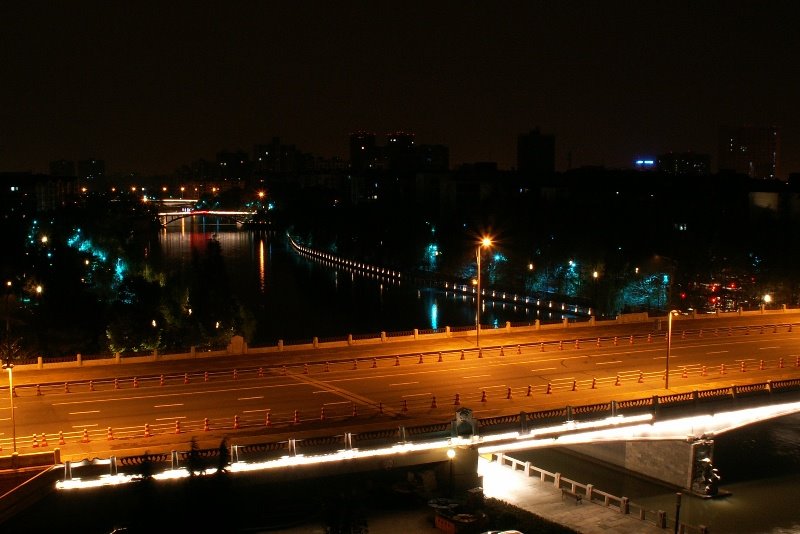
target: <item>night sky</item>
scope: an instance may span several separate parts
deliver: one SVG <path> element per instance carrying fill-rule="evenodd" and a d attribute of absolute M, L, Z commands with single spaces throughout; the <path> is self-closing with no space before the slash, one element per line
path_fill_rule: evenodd
<path fill-rule="evenodd" d="M 566 170 L 569 152 L 574 166 L 628 167 L 636 156 L 688 151 L 712 154 L 712 170 L 716 170 L 718 126 L 725 124 L 778 125 L 782 136 L 781 176 L 800 171 L 800 7 L 785 1 L 630 1 L 364 1 L 152 2 L 5 1 L 0 4 L 0 171 L 47 172 L 50 160 L 104 158 L 107 173 L 167 174 L 197 158 L 214 159 L 217 151 L 242 149 L 250 153 L 254 144 L 270 142 L 273 137 L 323 157 L 348 157 L 348 134 L 360 128 L 382 135 L 391 130 L 414 131 L 418 143 L 449 145 L 452 168 L 464 162 L 496 161 L 503 170 L 515 166 L 516 136 L 537 126 L 556 137 L 556 169 Z"/>

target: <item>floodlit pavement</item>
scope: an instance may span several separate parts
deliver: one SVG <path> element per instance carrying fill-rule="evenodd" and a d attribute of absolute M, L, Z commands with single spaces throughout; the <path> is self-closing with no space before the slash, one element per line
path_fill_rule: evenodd
<path fill-rule="evenodd" d="M 577 505 L 573 499 L 566 500 L 551 482 L 541 482 L 538 478 L 525 476 L 523 471 L 516 471 L 480 457 L 478 466 L 479 474 L 483 476 L 483 489 L 485 497 L 491 497 L 507 502 L 551 521 L 571 528 L 583 534 L 654 534 L 658 533 L 663 534 L 665 530 L 631 515 L 624 515 L 612 508 L 607 508 L 599 504 L 585 501 Z"/>

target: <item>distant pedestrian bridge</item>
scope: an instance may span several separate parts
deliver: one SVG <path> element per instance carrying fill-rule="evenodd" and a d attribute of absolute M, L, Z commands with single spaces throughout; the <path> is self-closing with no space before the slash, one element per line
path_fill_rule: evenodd
<path fill-rule="evenodd" d="M 257 214 L 257 210 L 246 211 L 202 209 L 197 209 L 190 207 L 185 207 L 178 211 L 168 211 L 158 212 L 158 216 L 162 227 L 177 220 L 194 217 L 213 217 L 229 219 L 239 224 L 244 224 L 252 222 Z"/>

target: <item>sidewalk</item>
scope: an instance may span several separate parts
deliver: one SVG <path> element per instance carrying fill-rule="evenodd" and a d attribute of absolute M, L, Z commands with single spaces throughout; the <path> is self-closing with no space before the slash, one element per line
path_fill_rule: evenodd
<path fill-rule="evenodd" d="M 483 490 L 485 496 L 505 501 L 551 521 L 571 528 L 583 534 L 664 534 L 665 530 L 657 527 L 652 523 L 640 520 L 635 516 L 621 514 L 617 510 L 585 501 L 577 505 L 574 500 L 564 500 L 560 492 L 551 483 L 541 482 L 538 478 L 526 477 L 522 471 L 514 471 L 510 468 L 479 458 L 478 473 L 483 476 Z"/>

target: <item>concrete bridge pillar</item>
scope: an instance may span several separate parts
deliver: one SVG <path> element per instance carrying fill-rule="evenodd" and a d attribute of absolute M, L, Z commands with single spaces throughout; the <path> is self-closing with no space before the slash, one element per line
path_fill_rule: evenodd
<path fill-rule="evenodd" d="M 604 462 L 666 483 L 672 486 L 697 494 L 707 494 L 705 478 L 713 463 L 713 440 L 689 439 L 679 440 L 627 441 L 604 443 L 594 443 L 573 445 L 565 448 L 576 454 Z"/>

